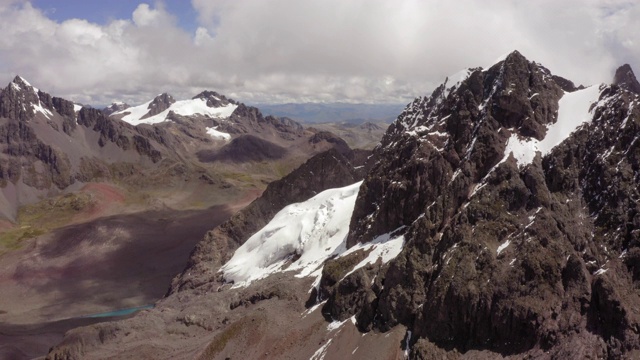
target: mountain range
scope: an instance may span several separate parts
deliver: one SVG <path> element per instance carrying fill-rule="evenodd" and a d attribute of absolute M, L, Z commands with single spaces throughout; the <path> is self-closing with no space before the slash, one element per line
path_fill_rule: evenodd
<path fill-rule="evenodd" d="M 387 124 L 394 120 L 397 115 L 402 109 L 404 105 L 400 104 L 360 104 L 338 103 L 291 103 L 287 104 L 257 104 L 256 106 L 260 108 L 265 113 L 281 117 L 288 117 L 304 123 L 344 123 L 359 124 L 363 122 L 378 122 Z"/>
<path fill-rule="evenodd" d="M 190 253 L 204 234 L 259 196 L 269 183 L 282 177 L 314 155 L 333 148 L 339 156 L 352 157 L 353 151 L 343 139 L 325 129 L 306 128 L 291 119 L 262 115 L 259 109 L 241 103 L 212 91 L 204 91 L 190 99 L 176 100 L 169 94 L 161 94 L 141 105 L 114 104 L 101 110 L 53 97 L 17 75 L 0 93 L 0 275 L 0 354 L 0 358 L 29 358 L 40 356 L 70 328 L 105 320 L 96 314 L 147 306 L 162 297 L 174 275 L 183 269 Z M 383 128 L 362 129 L 364 142 L 370 143 L 374 134 L 382 135 Z M 357 131 L 351 131 L 350 144 L 361 142 Z"/>
<path fill-rule="evenodd" d="M 632 359 L 640 357 L 640 130 L 640 86 L 629 64 L 619 67 L 610 84 L 579 86 L 515 51 L 488 68 L 465 69 L 449 77 L 427 96 L 419 96 L 401 111 L 372 152 L 352 150 L 329 133 L 318 131 L 309 137 L 297 134 L 291 119 L 258 120 L 257 112 L 213 93 L 193 100 L 215 104 L 217 114 L 225 114 L 237 105 L 227 120 L 208 119 L 197 131 L 213 128 L 221 142 L 227 133 L 235 138 L 204 159 L 235 159 L 221 150 L 243 136 L 253 136 L 265 141 L 300 141 L 304 150 L 317 141 L 334 145 L 329 150 L 318 152 L 282 178 L 269 183 L 259 197 L 207 232 L 194 248 L 183 270 L 172 279 L 165 296 L 151 307 L 126 319 L 89 325 L 68 331 L 61 342 L 50 349 L 47 359 L 165 358 L 204 359 L 361 359 L 550 359 L 583 358 Z M 179 126 L 183 105 L 162 94 L 142 109 L 115 107 L 108 119 L 141 122 L 164 118 L 167 127 Z M 52 109 L 32 100 L 32 110 L 43 122 Z M 156 142 L 137 154 L 152 167 Z M 31 116 L 14 105 L 12 116 Z M 235 116 L 256 120 L 233 125 Z M 106 133 L 104 143 L 120 140 Z M 64 132 L 64 120 L 57 125 Z"/>

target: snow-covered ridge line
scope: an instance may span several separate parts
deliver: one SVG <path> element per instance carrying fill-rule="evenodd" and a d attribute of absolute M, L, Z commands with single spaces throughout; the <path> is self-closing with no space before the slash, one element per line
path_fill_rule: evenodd
<path fill-rule="evenodd" d="M 324 263 L 328 258 L 346 256 L 358 250 L 368 251 L 368 256 L 355 266 L 346 276 L 367 265 L 376 263 L 379 259 L 385 263 L 395 258 L 403 248 L 404 240 L 401 229 L 380 236 L 368 243 L 358 244 L 347 250 L 346 243 L 351 217 L 361 182 L 346 187 L 326 190 L 304 202 L 289 205 L 276 214 L 272 221 L 252 236 L 235 252 L 233 256 L 220 270 L 226 281 L 234 282 L 234 287 L 248 286 L 252 282 L 262 279 L 277 272 L 286 271 L 296 272 L 296 277 L 316 276 L 318 284 Z"/>
<path fill-rule="evenodd" d="M 171 110 L 177 115 L 188 116 L 201 115 L 221 119 L 226 119 L 234 112 L 238 105 L 230 103 L 221 107 L 208 107 L 206 99 L 196 98 L 197 99 L 181 100 L 177 101 L 170 105 L 167 109 L 156 115 L 143 119 L 141 118 L 149 112 L 149 106 L 153 100 L 147 102 L 141 105 L 125 109 L 111 114 L 113 116 L 126 114 L 120 119 L 133 125 L 146 124 L 155 124 L 170 120 L 166 119 Z"/>
<path fill-rule="evenodd" d="M 296 271 L 298 276 L 309 276 L 321 267 L 326 259 L 333 255 L 344 251 L 351 217 L 361 182 L 346 187 L 326 190 L 306 201 L 289 205 L 276 214 L 272 221 L 248 239 L 241 247 L 236 250 L 233 256 L 221 269 L 226 281 L 234 282 L 234 287 L 244 286 L 280 271 L 289 263 L 285 271 Z M 293 262 L 293 255 L 300 256 Z"/>

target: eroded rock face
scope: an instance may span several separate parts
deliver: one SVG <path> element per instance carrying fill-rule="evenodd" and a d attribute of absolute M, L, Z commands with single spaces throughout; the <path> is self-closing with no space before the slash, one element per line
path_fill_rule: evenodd
<path fill-rule="evenodd" d="M 154 98 L 148 106 L 149 112 L 144 115 L 141 119 L 143 119 L 157 115 L 169 108 L 172 104 L 177 101 L 170 95 L 166 93 L 163 93 Z"/>
<path fill-rule="evenodd" d="M 110 115 L 113 113 L 120 111 L 125 110 L 132 106 L 123 102 L 116 102 L 118 103 L 113 103 L 107 107 L 106 107 L 101 111 L 106 115 Z"/>
<path fill-rule="evenodd" d="M 65 133 L 73 130 L 73 117 L 68 116 L 69 103 L 59 98 L 53 98 L 48 94 L 34 88 L 18 75 L 0 94 L 0 146 L 3 155 L 0 164 L 0 175 L 3 187 L 7 185 L 7 181 L 15 183 L 21 179 L 27 185 L 37 189 L 47 189 L 53 186 L 61 189 L 71 185 L 74 181 L 68 156 L 63 152 L 40 140 L 29 123 L 36 115 L 36 110 L 52 112 L 61 109 L 63 118 L 62 129 Z M 55 131 L 59 131 L 57 124 L 50 122 L 51 126 Z"/>
<path fill-rule="evenodd" d="M 219 130 L 233 134 L 244 134 L 251 133 L 261 135 L 270 135 L 281 139 L 290 141 L 302 136 L 304 130 L 300 124 L 288 118 L 278 118 L 271 116 L 264 116 L 257 108 L 240 103 L 227 122 L 222 122 L 219 126 Z"/>
<path fill-rule="evenodd" d="M 412 222 L 424 211 L 423 204 L 429 200 L 441 199 L 441 203 L 432 205 L 440 209 L 442 218 L 450 217 L 452 212 L 466 200 L 470 186 L 485 176 L 492 167 L 502 159 L 507 138 L 513 133 L 539 139 L 544 137 L 546 130 L 545 125 L 554 123 L 558 100 L 564 94 L 546 69 L 539 65 L 528 62 L 520 53 L 514 53 L 504 61 L 485 71 L 479 69 L 471 70 L 467 79 L 458 86 L 452 88 L 453 84 L 444 84 L 435 90 L 432 97 L 415 99 L 390 127 L 379 146 L 375 151 L 377 161 L 372 172 L 368 175 L 358 199 L 354 213 L 349 242 L 350 246 L 361 240 L 385 233 Z M 454 183 L 449 183 L 457 169 L 462 176 L 457 176 Z M 381 207 L 381 199 L 394 199 L 385 202 L 386 206 Z M 448 191 L 449 186 L 455 187 L 455 191 Z M 437 196 L 449 192 L 448 196 Z"/>
<path fill-rule="evenodd" d="M 25 106 L 28 105 L 39 103 L 38 91 L 28 84 L 21 77 L 16 76 L 12 82 L 2 91 L 0 98 L 0 117 L 8 119 L 13 119 L 21 121 L 27 121 L 35 115 L 35 112 L 32 106 Z"/>
<path fill-rule="evenodd" d="M 349 247 L 403 227 L 406 243 L 403 252 L 387 266 L 370 268 L 368 273 L 354 274 L 335 284 L 325 284 L 322 293 L 330 299 L 324 309 L 334 320 L 356 315 L 362 330 L 376 329 L 385 330 L 402 323 L 413 332 L 413 343 L 423 338 L 439 349 L 455 349 L 462 353 L 484 349 L 505 354 L 523 354 L 539 349 L 550 352 L 542 357 L 565 356 L 572 346 L 586 355 L 616 358 L 640 348 L 640 292 L 637 267 L 628 257 L 638 251 L 639 188 L 640 122 L 640 98 L 625 85 L 634 82 L 628 79 L 602 89 L 597 107 L 592 108 L 593 119 L 543 158 L 538 155 L 531 164 L 521 167 L 513 156 L 505 158 L 506 142 L 514 133 L 526 139 L 544 139 L 547 126 L 556 122 L 559 98 L 573 87 L 516 52 L 486 71 L 474 68 L 457 87 L 445 82 L 431 96 L 413 101 L 390 127 L 374 154 L 374 163 L 361 188 L 351 222 Z M 439 352 L 420 342 L 411 356 L 429 358 Z M 342 305 L 335 307 L 337 297 Z"/>

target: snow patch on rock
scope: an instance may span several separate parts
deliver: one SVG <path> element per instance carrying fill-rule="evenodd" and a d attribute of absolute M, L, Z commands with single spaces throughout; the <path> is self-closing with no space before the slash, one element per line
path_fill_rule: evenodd
<path fill-rule="evenodd" d="M 351 270 L 343 276 L 343 279 L 357 270 L 370 264 L 374 264 L 380 259 L 382 263 L 386 263 L 395 258 L 402 251 L 404 244 L 404 234 L 399 235 L 395 235 L 405 227 L 403 227 L 386 234 L 380 235 L 370 242 L 366 243 L 359 243 L 338 256 L 342 257 L 348 255 L 359 250 L 369 251 L 367 257 L 360 262 Z"/>
<path fill-rule="evenodd" d="M 207 134 L 211 136 L 213 139 L 222 140 L 229 140 L 231 139 L 231 135 L 227 133 L 221 132 L 217 130 L 217 127 L 207 127 L 206 130 Z"/>
<path fill-rule="evenodd" d="M 511 243 L 510 239 L 507 239 L 505 242 L 500 245 L 497 249 L 497 255 L 501 255 L 499 254 L 506 249 L 510 244 Z"/>
<path fill-rule="evenodd" d="M 508 140 L 504 158 L 500 163 L 505 162 L 511 153 L 519 164 L 523 166 L 531 163 L 535 157 L 536 153 L 540 152 L 542 156 L 548 154 L 553 148 L 561 143 L 583 124 L 591 122 L 593 115 L 592 105 L 597 102 L 600 94 L 600 88 L 597 84 L 584 89 L 565 94 L 560 100 L 557 120 L 555 123 L 548 126 L 546 135 L 544 139 L 540 141 L 534 138 L 523 138 L 514 133 Z"/>
<path fill-rule="evenodd" d="M 309 360 L 323 360 L 326 354 L 328 346 L 329 346 L 332 340 L 333 339 L 330 339 L 323 345 L 311 356 Z"/>
<path fill-rule="evenodd" d="M 43 107 L 41 103 L 39 101 L 38 104 L 32 104 L 33 110 L 42 114 L 48 119 L 52 119 L 53 115 L 53 113 L 49 110 Z"/>
<path fill-rule="evenodd" d="M 299 277 L 311 276 L 329 257 L 344 251 L 351 217 L 361 182 L 346 187 L 326 190 L 306 201 L 289 205 L 276 214 L 271 222 L 253 235 L 240 247 L 235 252 L 233 256 L 221 269 L 226 281 L 234 282 L 234 287 L 246 286 L 255 281 L 280 271 L 295 271 Z"/>
<path fill-rule="evenodd" d="M 449 94 L 457 88 L 463 81 L 467 79 L 472 72 L 470 69 L 464 69 L 446 78 L 445 85 L 447 91 L 447 95 Z"/>
<path fill-rule="evenodd" d="M 327 329 L 328 332 L 331 332 L 336 330 L 343 326 L 349 319 L 345 319 L 347 320 L 339 321 L 332 321 L 332 322 L 328 324 Z"/>

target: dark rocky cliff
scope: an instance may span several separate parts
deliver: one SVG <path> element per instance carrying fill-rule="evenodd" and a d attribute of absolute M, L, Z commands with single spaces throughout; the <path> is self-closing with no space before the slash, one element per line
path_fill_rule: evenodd
<path fill-rule="evenodd" d="M 150 117 L 159 114 L 169 108 L 171 104 L 175 103 L 175 99 L 170 95 L 166 93 L 163 93 L 154 98 L 148 106 L 149 112 L 144 115 L 142 119 Z"/>
<path fill-rule="evenodd" d="M 390 127 L 373 157 L 374 164 L 361 188 L 351 223 L 348 245 L 372 240 L 376 236 L 396 230 L 405 232 L 406 247 L 394 261 L 370 274 L 360 271 L 321 291 L 329 300 L 323 310 L 335 319 L 345 319 L 356 314 L 361 331 L 385 330 L 402 323 L 411 331 L 412 358 L 428 359 L 448 351 L 452 357 L 486 350 L 504 355 L 529 354 L 537 358 L 614 358 L 638 356 L 640 347 L 640 248 L 639 157 L 640 112 L 638 95 L 632 91 L 636 80 L 623 68 L 624 77 L 616 75 L 616 84 L 602 88 L 598 104 L 592 107 L 593 121 L 583 126 L 543 158 L 538 154 L 531 164 L 521 165 L 504 151 L 508 140 L 514 133 L 523 139 L 544 139 L 548 125 L 556 122 L 559 98 L 576 87 L 568 81 L 551 75 L 548 70 L 515 52 L 486 71 L 474 68 L 457 87 L 445 82 L 430 96 L 414 100 Z M 375 282 L 362 281 L 375 276 Z"/>

